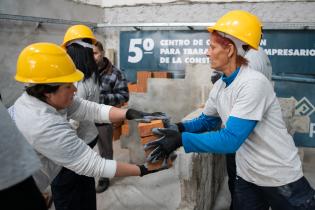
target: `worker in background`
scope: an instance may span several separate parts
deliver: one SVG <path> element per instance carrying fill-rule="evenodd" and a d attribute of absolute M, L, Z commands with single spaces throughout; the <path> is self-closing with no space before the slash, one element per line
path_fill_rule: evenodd
<path fill-rule="evenodd" d="M 248 61 L 248 66 L 254 70 L 260 72 L 271 82 L 272 70 L 271 62 L 270 61 L 267 54 L 265 52 L 262 47 L 259 47 L 257 51 L 253 49 L 248 45 L 244 46 L 244 48 L 246 51 L 245 57 Z M 228 177 L 228 185 L 231 197 L 231 199 L 230 210 L 233 210 L 234 186 L 237 174 L 236 173 L 236 168 L 235 153 L 225 154 L 226 161 L 226 165 Z M 222 77 L 223 72 L 222 74 L 220 71 L 213 71 L 211 76 L 211 80 L 213 84 Z"/>
<path fill-rule="evenodd" d="M 36 185 L 31 175 L 41 168 L 39 159 L 33 149 L 18 130 L 0 99 L 0 162 L 1 166 L 0 175 L 0 195 L 1 209 L 19 210 L 24 209 L 48 210 L 45 201 L 41 193 Z"/>
<path fill-rule="evenodd" d="M 93 47 L 92 43 L 95 43 L 96 39 L 91 29 L 84 25 L 76 25 L 69 27 L 65 34 L 62 46 L 64 47 L 74 63 L 76 68 L 82 72 L 84 76 L 82 80 L 74 83 L 77 89 L 76 96 L 86 100 L 98 103 L 99 101 L 99 76 L 97 66 L 94 60 L 93 53 Z M 94 177 L 87 176 L 78 174 L 64 166 L 52 182 L 51 187 L 55 208 L 56 210 L 71 209 L 79 210 L 88 207 L 91 209 L 96 209 L 96 205 L 95 182 Z M 96 144 L 98 136 L 98 132 L 94 123 L 88 120 L 78 121 L 70 119 L 71 126 L 75 129 L 78 136 L 81 139 L 92 149 Z"/>
<path fill-rule="evenodd" d="M 184 147 L 185 152 L 206 152 L 227 154 L 236 152 L 237 177 L 235 183 L 233 208 L 237 210 L 269 210 L 269 206 L 274 210 L 284 209 L 289 210 L 307 210 L 315 209 L 315 192 L 303 175 L 302 165 L 292 137 L 288 132 L 282 117 L 281 109 L 270 81 L 264 76 L 248 66 L 243 45 L 248 45 L 257 50 L 261 35 L 261 27 L 259 19 L 250 13 L 240 10 L 236 10 L 227 13 L 218 20 L 214 26 L 207 28 L 211 34 L 211 40 L 207 55 L 210 59 L 212 68 L 222 72 L 224 76 L 214 84 L 202 114 L 197 118 L 177 124 L 178 131 L 169 128 L 159 129 L 154 129 L 154 133 L 159 136 L 159 140 L 147 144 L 146 149 L 155 149 L 149 154 L 148 159 L 153 162 L 166 156 L 181 146 Z M 210 131 L 219 124 L 222 118 L 223 127 L 217 131 Z"/>
<path fill-rule="evenodd" d="M 20 82 L 26 84 L 26 90 L 16 101 L 13 106 L 16 125 L 28 142 L 35 150 L 40 158 L 42 166 L 33 176 L 37 185 L 41 191 L 45 190 L 60 171 L 63 166 L 78 174 L 93 177 L 106 177 L 111 178 L 115 176 L 143 176 L 160 170 L 151 171 L 144 165 L 137 165 L 119 162 L 102 158 L 81 139 L 79 138 L 67 119 L 71 118 L 78 121 L 88 120 L 100 123 L 107 122 L 117 122 L 125 120 L 140 120 L 163 119 L 164 116 L 159 113 L 147 113 L 131 109 L 122 109 L 96 103 L 81 99 L 75 96 L 76 88 L 73 83 L 83 79 L 83 73 L 77 69 L 69 56 L 64 49 L 57 45 L 50 43 L 36 43 L 30 45 L 23 49 L 18 58 L 15 79 Z M 94 206 L 84 206 L 81 202 L 81 209 L 93 209 Z"/>
<path fill-rule="evenodd" d="M 94 54 L 94 58 L 97 64 L 100 75 L 100 96 L 99 100 L 100 104 L 111 105 L 111 106 L 120 107 L 129 100 L 129 93 L 126 78 L 123 72 L 113 65 L 109 59 L 105 57 L 105 54 L 103 46 L 101 42 L 97 41 L 94 46 L 93 50 Z M 108 159 L 113 159 L 113 132 L 114 126 L 119 126 L 119 124 L 102 123 L 104 124 L 97 124 L 97 128 L 99 132 L 98 145 L 99 152 L 101 157 Z M 108 188 L 110 183 L 108 178 L 99 178 L 98 184 L 96 188 L 96 192 L 99 193 L 104 192 Z"/>

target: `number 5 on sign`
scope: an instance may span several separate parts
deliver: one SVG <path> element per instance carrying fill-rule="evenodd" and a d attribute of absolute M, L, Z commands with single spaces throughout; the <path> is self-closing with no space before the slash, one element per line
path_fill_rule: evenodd
<path fill-rule="evenodd" d="M 142 60 L 143 56 L 143 54 L 153 54 L 154 43 L 153 39 L 149 38 L 143 40 L 141 39 L 130 39 L 129 50 L 128 62 L 133 63 L 137 63 Z"/>

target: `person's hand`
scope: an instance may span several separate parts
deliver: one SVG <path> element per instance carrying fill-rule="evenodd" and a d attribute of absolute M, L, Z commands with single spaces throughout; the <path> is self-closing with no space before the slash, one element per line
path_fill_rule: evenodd
<path fill-rule="evenodd" d="M 126 113 L 126 119 L 129 120 L 135 120 L 139 122 L 143 122 L 148 123 L 152 121 L 153 120 L 163 120 L 167 118 L 168 118 L 165 113 L 161 112 L 157 112 L 149 113 L 144 112 L 133 109 L 128 109 Z"/>
<path fill-rule="evenodd" d="M 185 130 L 183 123 L 180 122 L 176 123 L 172 123 L 169 117 L 167 118 L 161 121 L 163 121 L 164 128 L 166 128 L 180 132 L 184 132 L 184 128 Z"/>
<path fill-rule="evenodd" d="M 174 153 L 172 153 L 172 154 L 167 157 L 169 158 L 164 158 L 164 159 L 162 163 L 160 168 L 156 169 L 150 169 L 150 166 L 149 168 L 148 163 L 146 163 L 143 165 L 138 165 L 138 166 L 140 169 L 140 175 L 141 177 L 148 174 L 155 173 L 159 171 L 161 171 L 169 168 L 171 165 L 170 163 L 174 161 L 177 157 L 178 156 Z"/>
<path fill-rule="evenodd" d="M 154 163 L 164 158 L 169 158 L 172 152 L 174 151 L 181 146 L 182 146 L 182 142 L 181 133 L 178 131 L 173 130 L 168 128 L 154 128 L 153 127 L 152 132 L 160 138 L 156 140 L 146 144 L 144 146 L 145 151 L 152 150 L 148 156 L 147 157 L 147 161 Z"/>

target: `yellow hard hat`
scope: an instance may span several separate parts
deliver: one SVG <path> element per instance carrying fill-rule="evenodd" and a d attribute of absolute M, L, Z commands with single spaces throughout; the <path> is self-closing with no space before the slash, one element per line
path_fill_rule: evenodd
<path fill-rule="evenodd" d="M 17 68 L 15 78 L 15 80 L 23 83 L 38 84 L 63 83 L 70 83 L 80 81 L 84 76 L 82 72 L 76 69 L 75 65 L 70 57 L 63 48 L 55 44 L 51 43 L 36 43 L 30 45 L 23 49 L 18 58 L 17 63 Z"/>
<path fill-rule="evenodd" d="M 65 34 L 63 42 L 61 46 L 64 48 L 66 47 L 67 43 L 69 43 L 69 42 L 77 39 L 81 39 L 88 38 L 92 40 L 92 44 L 95 44 L 97 40 L 92 31 L 90 28 L 84 25 L 76 25 L 69 27 Z"/>
<path fill-rule="evenodd" d="M 239 10 L 235 10 L 229 12 L 224 15 L 216 22 L 214 26 L 208 27 L 208 31 L 212 33 L 214 30 L 222 32 L 230 35 L 240 40 L 249 45 L 255 49 L 258 49 L 260 43 L 262 32 L 262 24 L 258 17 L 246 11 Z"/>

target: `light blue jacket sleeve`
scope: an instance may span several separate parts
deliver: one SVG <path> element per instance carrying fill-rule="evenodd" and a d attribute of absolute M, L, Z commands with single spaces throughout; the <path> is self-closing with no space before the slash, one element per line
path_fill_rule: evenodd
<path fill-rule="evenodd" d="M 255 127 L 258 121 L 238 118 L 230 116 L 226 124 L 226 127 L 218 131 L 215 131 L 198 134 L 186 132 L 182 132 L 182 141 L 185 152 L 200 152 L 223 153 L 235 153 L 248 137 Z"/>
<path fill-rule="evenodd" d="M 206 115 L 202 113 L 200 116 L 194 119 L 186 121 L 183 122 L 184 130 L 185 132 L 196 133 L 204 132 L 206 131 L 210 131 L 217 128 L 221 125 L 221 121 L 219 117 L 215 117 Z"/>

